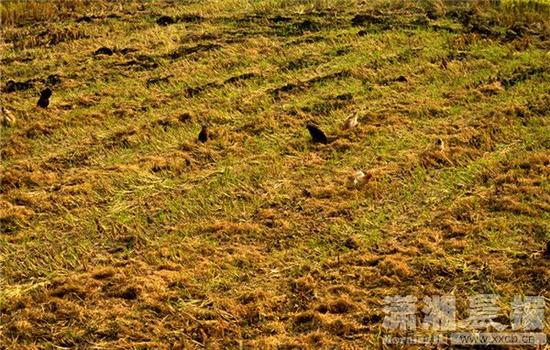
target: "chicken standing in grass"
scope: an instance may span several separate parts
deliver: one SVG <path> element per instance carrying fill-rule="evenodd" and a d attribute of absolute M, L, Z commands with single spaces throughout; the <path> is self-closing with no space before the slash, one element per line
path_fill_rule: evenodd
<path fill-rule="evenodd" d="M 344 130 L 347 130 L 355 128 L 358 124 L 358 115 L 355 113 L 348 117 L 342 126 L 343 131 Z"/>
<path fill-rule="evenodd" d="M 351 184 L 350 182 L 351 187 L 356 188 L 362 187 L 364 185 L 372 178 L 372 174 L 370 173 L 365 174 L 362 170 L 357 170 L 359 171 L 354 172 L 352 176 L 351 177 Z"/>
<path fill-rule="evenodd" d="M 307 128 L 311 136 L 313 142 L 327 144 L 328 140 L 326 134 L 316 125 L 312 122 L 311 121 L 306 124 L 306 128 Z"/>
<path fill-rule="evenodd" d="M 42 91 L 39 99 L 37 103 L 37 106 L 43 108 L 47 108 L 49 104 L 49 98 L 50 98 L 52 94 L 52 90 L 49 88 L 47 88 Z"/>
<path fill-rule="evenodd" d="M 11 112 L 6 109 L 2 106 L 0 106 L 1 118 L 0 116 L 1 124 L 2 125 L 6 127 L 9 127 L 14 125 L 16 120 L 14 116 L 11 113 Z"/>
<path fill-rule="evenodd" d="M 203 124 L 200 132 L 198 136 L 198 140 L 203 143 L 207 141 L 209 137 L 209 134 L 208 125 L 205 124 L 204 126 Z"/>

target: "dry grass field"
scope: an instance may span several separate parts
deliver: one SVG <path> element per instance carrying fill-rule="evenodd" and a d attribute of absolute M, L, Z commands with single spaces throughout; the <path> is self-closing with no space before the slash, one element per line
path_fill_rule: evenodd
<path fill-rule="evenodd" d="M 99 349 L 276 348 L 280 349 L 333 348 L 382 348 L 382 299 L 394 295 L 456 295 L 460 317 L 464 315 L 467 297 L 478 292 L 500 294 L 505 318 L 510 316 L 509 302 L 517 293 L 547 298 L 545 333 L 550 333 L 550 259 L 546 250 L 550 235 L 550 9 L 546 2 L 297 0 L 3 1 L 1 5 L 1 66 L 0 349 Z M 313 120 L 330 138 L 327 144 L 312 143 L 305 124 Z M 46 86 L 53 91 L 48 108 L 36 107 L 39 95 Z M 345 131 L 340 127 L 352 112 L 358 115 L 357 127 Z M 203 123 L 209 125 L 209 139 L 203 143 L 196 139 Z M 354 186 L 353 175 L 361 169 L 368 179 Z"/>

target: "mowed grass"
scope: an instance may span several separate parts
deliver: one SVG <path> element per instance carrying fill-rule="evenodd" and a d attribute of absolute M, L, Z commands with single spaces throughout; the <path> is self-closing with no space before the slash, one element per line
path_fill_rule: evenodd
<path fill-rule="evenodd" d="M 39 3 L 22 13 L 12 2 L 2 6 L 2 93 L 0 239 L 0 343 L 9 348 L 166 348 L 305 347 L 381 347 L 383 296 L 455 294 L 463 316 L 466 297 L 476 293 L 497 293 L 505 306 L 516 294 L 549 296 L 550 264 L 544 252 L 550 233 L 549 206 L 549 16 L 547 4 L 531 2 L 523 5 L 443 2 L 359 2 L 351 1 L 260 1 L 251 3 L 216 1 L 176 3 L 165 1 L 112 3 L 101 1 L 82 3 Z M 327 145 L 312 144 L 304 124 L 312 119 L 334 140 Z M 45 110 L 34 107 L 44 86 L 54 89 L 49 108 Z M 358 169 L 373 176 L 364 187 L 350 187 L 350 178 Z M 361 124 L 350 132 L 341 130 L 342 122 L 355 111 Z M 204 144 L 195 141 L 203 123 L 210 124 L 211 139 Z M 177 20 L 165 26 L 155 23 L 164 14 Z M 94 55 L 101 46 L 113 49 L 113 55 Z M 27 84 L 16 92 L 7 89 L 14 81 Z M 444 141 L 444 150 L 433 148 L 438 137 Z"/>

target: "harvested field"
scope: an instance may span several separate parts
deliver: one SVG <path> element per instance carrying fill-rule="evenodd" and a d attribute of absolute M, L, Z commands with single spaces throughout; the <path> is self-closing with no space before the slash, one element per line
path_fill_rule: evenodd
<path fill-rule="evenodd" d="M 550 6 L 549 2 L 479 1 L 233 1 L 20 1 L 4 0 L 1 5 L 0 243 L 0 348 L 13 349 L 219 349 L 223 348 L 330 349 L 384 348 L 384 297 L 404 295 L 417 297 L 419 320 L 424 296 L 451 295 L 457 299 L 457 317 L 466 318 L 468 296 L 497 293 L 502 312 L 497 321 L 508 324 L 513 320 L 510 304 L 516 295 L 540 296 L 547 300 L 541 333 L 550 334 L 550 190 Z M 312 121 L 327 137 L 313 143 L 306 126 Z M 36 106 L 42 91 L 53 90 L 44 108 Z M 208 133 L 200 143 L 197 138 L 204 125 Z"/>

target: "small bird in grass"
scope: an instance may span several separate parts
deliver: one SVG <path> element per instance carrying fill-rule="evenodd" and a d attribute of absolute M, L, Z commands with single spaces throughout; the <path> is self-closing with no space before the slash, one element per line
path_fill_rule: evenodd
<path fill-rule="evenodd" d="M 343 131 L 344 130 L 347 130 L 355 128 L 358 124 L 358 117 L 357 113 L 354 113 L 347 118 L 342 126 Z"/>
<path fill-rule="evenodd" d="M 372 178 L 372 174 L 370 173 L 365 174 L 362 170 L 357 170 L 352 176 L 351 186 L 356 188 L 359 187 L 363 186 L 365 184 Z"/>
<path fill-rule="evenodd" d="M 327 136 L 325 134 L 316 124 L 310 121 L 305 125 L 308 130 L 311 136 L 313 142 L 327 144 L 328 142 Z"/>
<path fill-rule="evenodd" d="M 203 124 L 200 132 L 198 136 L 198 140 L 203 143 L 207 141 L 209 137 L 209 133 L 208 126 L 207 124 Z"/>
<path fill-rule="evenodd" d="M 15 117 L 13 116 L 11 112 L 6 109 L 2 106 L 0 106 L 0 115 L 1 125 L 6 126 L 4 127 L 9 127 L 14 125 L 16 121 Z"/>
<path fill-rule="evenodd" d="M 444 143 L 442 139 L 441 138 L 437 138 L 434 145 L 436 149 L 442 151 L 444 148 Z"/>
<path fill-rule="evenodd" d="M 49 88 L 45 88 L 47 89 L 42 90 L 40 97 L 37 103 L 37 106 L 43 108 L 47 108 L 49 104 L 49 98 L 50 98 L 52 94 L 52 90 Z"/>

